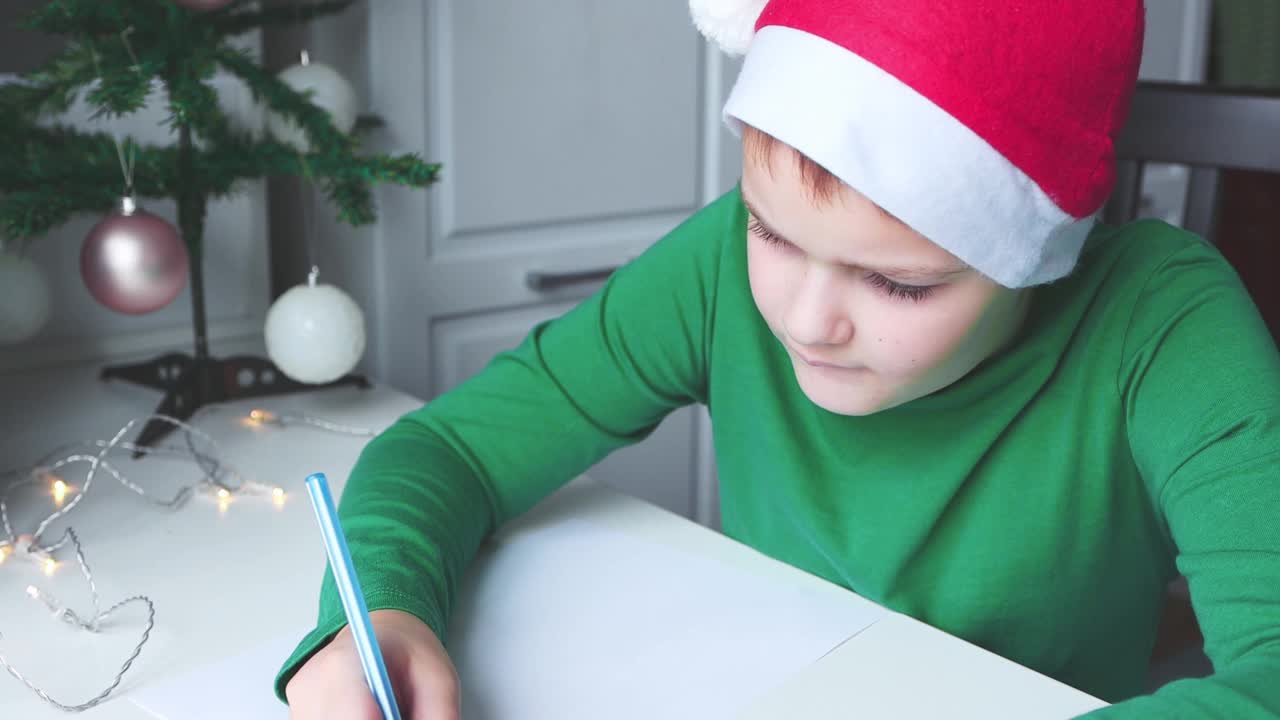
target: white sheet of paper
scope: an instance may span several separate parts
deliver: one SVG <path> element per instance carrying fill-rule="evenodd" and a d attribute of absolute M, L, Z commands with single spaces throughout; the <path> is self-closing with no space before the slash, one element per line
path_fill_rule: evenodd
<path fill-rule="evenodd" d="M 481 553 L 461 595 L 450 630 L 450 647 L 464 687 L 464 717 L 468 720 L 547 720 L 655 718 L 729 718 L 888 612 L 850 594 L 816 591 L 804 582 L 791 584 L 624 532 L 590 520 L 570 519 L 516 531 Z M 301 628 L 242 654 L 159 685 L 139 687 L 129 699 L 162 720 L 286 720 L 288 711 L 271 694 L 270 679 L 306 629 Z"/>
<path fill-rule="evenodd" d="M 272 684 L 276 672 L 309 628 L 301 628 L 298 632 L 279 636 L 254 647 L 244 653 L 221 660 L 163 683 L 142 686 L 124 697 L 160 720 L 281 720 L 288 720 L 288 708 L 274 697 Z"/>
<path fill-rule="evenodd" d="M 451 629 L 453 654 L 462 679 L 464 716 L 469 720 L 546 720 L 660 718 L 729 718 L 888 612 L 850 594 L 814 591 L 806 582 L 790 584 L 583 519 L 572 519 L 522 531 L 478 559 L 477 569 L 466 585 Z"/>

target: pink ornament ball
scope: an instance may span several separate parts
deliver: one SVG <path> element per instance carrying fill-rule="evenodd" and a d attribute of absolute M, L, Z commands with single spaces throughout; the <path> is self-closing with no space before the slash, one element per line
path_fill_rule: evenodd
<path fill-rule="evenodd" d="M 134 315 L 152 312 L 169 304 L 185 287 L 189 261 L 187 250 L 176 228 L 163 219 L 136 207 L 130 199 L 125 199 L 120 211 L 104 218 L 91 229 L 81 250 L 81 274 L 87 288 L 92 296 L 103 305 L 118 312 Z"/>

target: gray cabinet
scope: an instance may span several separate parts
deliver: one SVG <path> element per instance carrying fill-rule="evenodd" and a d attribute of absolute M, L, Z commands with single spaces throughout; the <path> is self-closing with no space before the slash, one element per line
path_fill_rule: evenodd
<path fill-rule="evenodd" d="M 598 277 L 539 290 L 527 281 L 531 274 L 573 275 L 624 264 L 736 180 L 736 149 L 718 121 L 726 69 L 692 28 L 685 3 L 602 3 L 597 0 L 558 0 L 536 3 L 514 0 L 382 0 L 359 7 L 340 23 L 317 24 L 311 41 L 313 56 L 340 65 L 387 124 L 372 139 L 382 151 L 415 152 L 444 164 L 443 181 L 424 192 L 389 188 L 379 190 L 380 223 L 363 235 L 328 225 L 322 233 L 322 252 L 343 260 L 329 263 L 327 276 L 352 290 L 371 318 L 371 343 L 365 369 L 384 382 L 426 399 L 445 391 L 479 369 L 496 353 L 516 345 L 536 322 L 559 315 L 599 287 Z M 686 516 L 709 519 L 713 498 L 706 413 L 692 408 L 674 413 L 643 443 L 616 453 L 589 472 L 594 477 Z M 353 30 L 367 42 L 366 53 L 352 52 Z"/>

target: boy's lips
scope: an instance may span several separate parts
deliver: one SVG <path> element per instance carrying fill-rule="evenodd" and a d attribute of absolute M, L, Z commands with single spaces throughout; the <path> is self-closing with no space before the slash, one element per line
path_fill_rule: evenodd
<path fill-rule="evenodd" d="M 818 359 L 806 355 L 788 346 L 788 349 L 792 355 L 808 365 L 817 368 L 837 370 L 857 370 L 862 368 L 859 366 L 849 366 Z"/>

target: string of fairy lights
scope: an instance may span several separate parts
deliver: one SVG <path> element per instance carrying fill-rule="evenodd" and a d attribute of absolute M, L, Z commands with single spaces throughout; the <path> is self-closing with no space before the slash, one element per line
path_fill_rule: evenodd
<path fill-rule="evenodd" d="M 102 482 L 115 481 L 160 510 L 178 511 L 195 495 L 211 496 L 221 513 L 227 512 L 235 497 L 253 496 L 266 497 L 276 508 L 283 508 L 288 496 L 283 488 L 256 482 L 227 461 L 227 455 L 213 437 L 189 422 L 162 415 L 152 415 L 133 419 L 118 429 L 109 440 L 96 440 L 58 447 L 32 466 L 0 473 L 0 571 L 8 564 L 23 562 L 34 564 L 42 575 L 51 578 L 74 558 L 74 566 L 88 587 L 91 609 L 79 612 L 32 583 L 23 590 L 28 599 L 42 604 L 56 620 L 88 633 L 100 633 L 107 619 L 134 605 L 145 609 L 145 619 L 138 640 L 107 687 L 86 701 L 72 704 L 55 699 L 5 657 L 3 632 L 0 626 L 0 666 L 45 702 L 65 712 L 81 712 L 99 705 L 117 689 L 150 638 L 155 625 L 155 604 L 146 595 L 133 595 L 104 608 L 81 540 L 72 527 L 66 527 L 56 540 L 45 539 L 51 525 L 82 505 L 92 485 L 103 475 Z M 189 461 L 199 470 L 196 480 L 177 489 L 170 497 L 163 497 L 137 484 L 108 458 L 118 452 L 139 452 L 146 455 Z M 284 428 L 299 426 L 327 432 L 360 437 L 373 437 L 377 431 L 304 414 L 287 414 L 255 409 L 239 419 L 245 426 Z M 17 493 L 29 495 L 34 488 L 53 508 L 28 532 L 20 532 L 11 520 L 10 510 Z M 153 419 L 176 426 L 181 444 L 153 447 L 140 446 L 124 439 L 134 427 Z M 87 464 L 87 472 L 78 488 L 63 479 L 69 468 Z M 196 416 L 219 411 L 219 406 L 204 407 Z M 0 592 L 5 592 L 4 575 L 0 573 Z"/>

